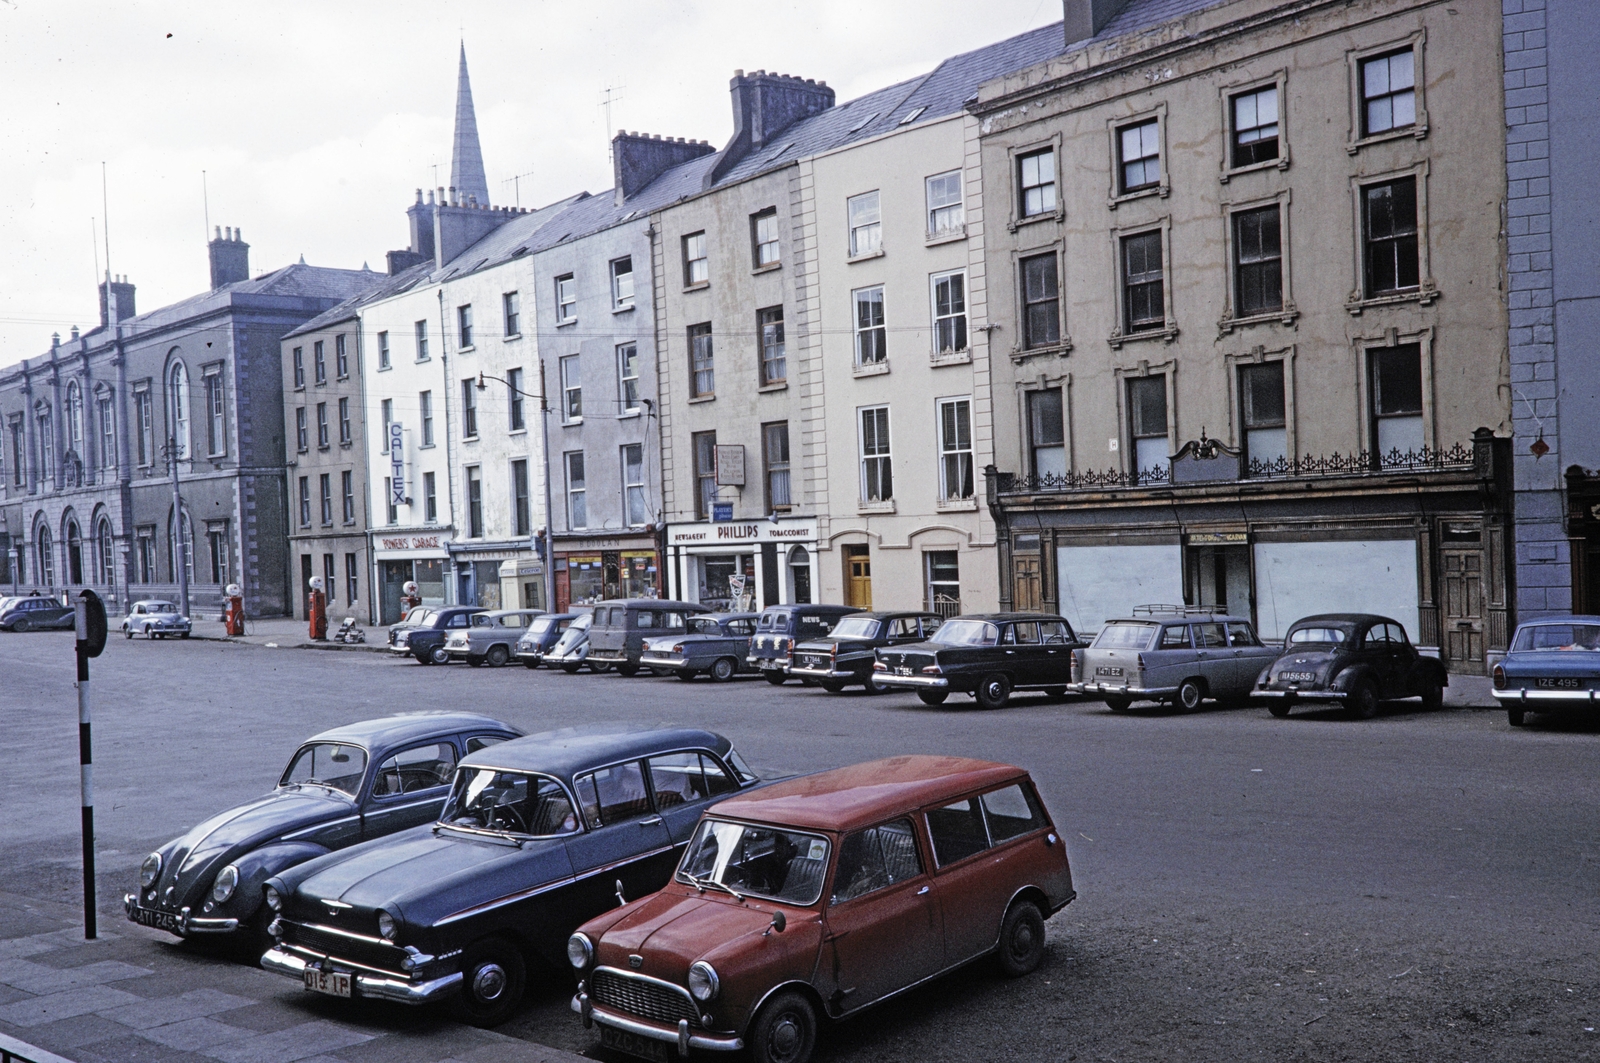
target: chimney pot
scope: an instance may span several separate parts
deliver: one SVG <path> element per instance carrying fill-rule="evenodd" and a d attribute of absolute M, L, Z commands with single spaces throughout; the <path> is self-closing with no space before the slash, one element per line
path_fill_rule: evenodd
<path fill-rule="evenodd" d="M 79 338 L 80 332 L 79 327 L 75 325 L 71 327 L 70 334 L 70 338 L 75 341 Z"/>
<path fill-rule="evenodd" d="M 219 226 L 214 227 L 215 231 L 215 239 L 221 239 L 221 227 Z"/>
<path fill-rule="evenodd" d="M 743 69 L 736 69 L 734 73 L 734 78 L 743 78 L 745 73 Z"/>

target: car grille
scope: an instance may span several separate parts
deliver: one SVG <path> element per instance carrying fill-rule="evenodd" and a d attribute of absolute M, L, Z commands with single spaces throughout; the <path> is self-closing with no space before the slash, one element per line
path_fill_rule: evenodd
<path fill-rule="evenodd" d="M 286 937 L 289 943 L 357 965 L 390 972 L 400 970 L 401 951 L 393 946 L 360 940 L 324 931 L 313 925 L 299 923 L 291 926 Z"/>
<path fill-rule="evenodd" d="M 595 970 L 589 988 L 590 996 L 594 1003 L 642 1018 L 672 1026 L 685 1018 L 694 1026 L 700 1025 L 698 1012 L 686 990 L 659 980 L 627 975 L 609 968 L 602 967 Z"/>

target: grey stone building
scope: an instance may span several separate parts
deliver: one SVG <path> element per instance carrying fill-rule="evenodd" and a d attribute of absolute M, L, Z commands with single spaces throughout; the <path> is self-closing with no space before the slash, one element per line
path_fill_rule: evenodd
<path fill-rule="evenodd" d="M 1593 103 L 1600 89 L 1593 58 L 1600 47 L 1600 23 L 1593 4 L 1582 0 L 1502 0 L 1507 201 L 1504 222 L 1508 261 L 1511 412 L 1514 431 L 1517 619 L 1570 611 L 1600 613 L 1600 416 L 1600 351 L 1593 340 L 1600 331 L 1600 211 L 1590 186 L 1600 161 L 1600 139 L 1594 135 Z"/>
<path fill-rule="evenodd" d="M 90 586 L 120 609 L 133 597 L 175 596 L 179 564 L 188 570 L 193 610 L 217 606 L 224 585 L 241 583 L 248 615 L 280 615 L 289 610 L 280 341 L 285 333 L 382 279 L 380 274 L 296 264 L 250 278 L 247 243 L 232 229 L 209 242 L 212 290 L 145 314 L 136 313 L 134 286 L 121 277 L 101 284 L 101 322 L 89 332 L 53 340 L 49 351 L 0 371 L 0 544 L 0 587 L 55 593 Z M 174 503 L 173 462 L 182 507 Z"/>

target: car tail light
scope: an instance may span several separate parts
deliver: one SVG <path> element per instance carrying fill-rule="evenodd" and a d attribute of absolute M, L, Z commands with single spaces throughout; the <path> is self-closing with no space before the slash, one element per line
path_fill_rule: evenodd
<path fill-rule="evenodd" d="M 888 672 L 888 667 L 883 661 L 875 661 L 873 665 L 873 671 L 876 672 Z"/>
<path fill-rule="evenodd" d="M 920 670 L 924 674 L 931 674 L 933 675 L 942 674 L 942 670 L 939 665 L 935 663 L 924 667 Z"/>
<path fill-rule="evenodd" d="M 831 664 L 836 662 L 838 649 L 837 642 L 830 647 L 829 659 Z"/>
<path fill-rule="evenodd" d="M 1144 670 L 1146 666 L 1144 655 L 1139 653 L 1136 659 L 1136 665 L 1139 670 Z"/>
<path fill-rule="evenodd" d="M 680 654 L 684 652 L 684 648 L 683 644 L 676 644 L 671 647 L 671 652 L 675 654 Z"/>
<path fill-rule="evenodd" d="M 1508 684 L 1506 675 L 1501 665 L 1496 664 L 1492 671 L 1492 683 L 1494 688 L 1502 690 L 1507 688 Z"/>

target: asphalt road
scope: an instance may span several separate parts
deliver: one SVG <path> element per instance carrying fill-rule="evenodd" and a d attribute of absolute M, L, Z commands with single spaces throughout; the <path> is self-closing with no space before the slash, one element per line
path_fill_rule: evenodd
<path fill-rule="evenodd" d="M 1527 730 L 1510 731 L 1502 713 L 1457 708 L 1428 713 L 1403 702 L 1371 722 L 1308 711 L 1277 721 L 1261 709 L 1113 715 L 1100 703 L 1020 697 L 1002 711 L 981 713 L 963 696 L 934 709 L 907 695 L 840 695 L 749 680 L 732 683 L 421 666 L 366 652 L 320 652 L 198 642 L 112 642 L 93 670 L 103 922 L 155 960 L 184 950 L 190 978 L 213 977 L 318 1017 L 333 1017 L 327 1002 L 305 1002 L 282 980 L 167 944 L 121 920 L 115 902 L 145 852 L 223 805 L 269 788 L 298 740 L 324 727 L 400 709 L 450 706 L 491 712 L 531 730 L 592 721 L 692 724 L 726 733 L 756 767 L 801 772 L 905 752 L 951 753 L 1012 762 L 1029 768 L 1068 844 L 1080 899 L 1051 921 L 1049 958 L 1035 976 L 1005 983 L 983 966 L 966 969 L 826 1032 L 819 1060 L 1578 1060 L 1599 1058 L 1600 725 L 1535 720 Z M 77 899 L 78 767 L 70 635 L 0 636 L 0 891 L 60 911 Z M 550 987 L 501 1032 L 598 1057 L 592 1038 L 567 1010 L 567 986 Z M 366 1023 L 412 1023 L 385 1006 L 367 1005 Z M 427 1027 L 430 1044 L 473 1034 L 443 1022 Z"/>

